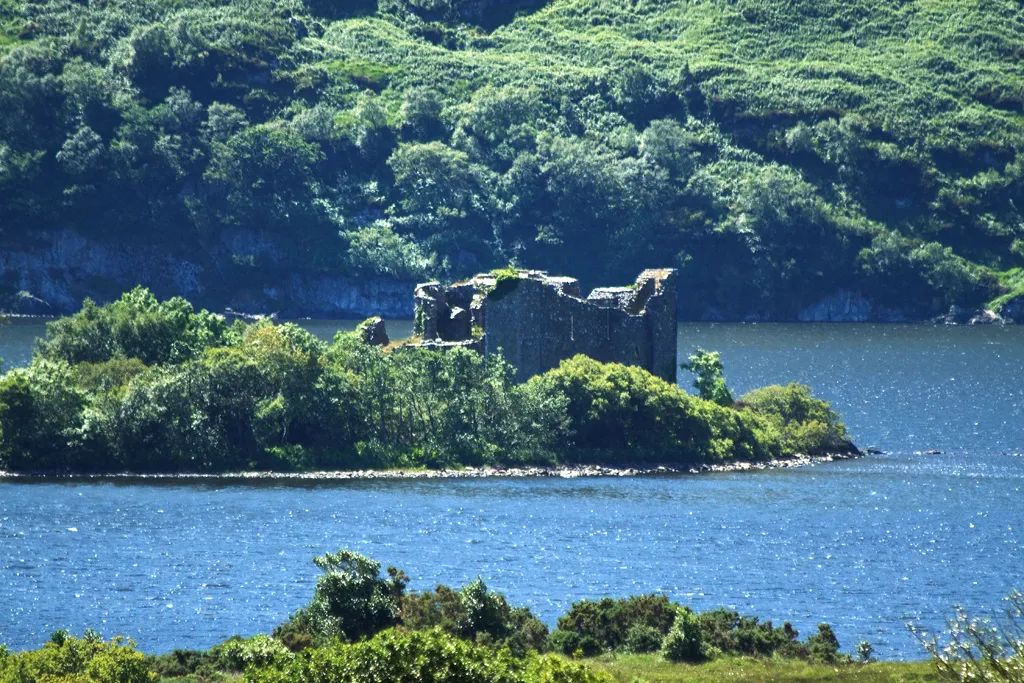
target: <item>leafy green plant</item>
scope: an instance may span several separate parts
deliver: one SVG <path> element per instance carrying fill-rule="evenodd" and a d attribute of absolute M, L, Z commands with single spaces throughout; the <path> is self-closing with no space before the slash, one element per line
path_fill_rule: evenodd
<path fill-rule="evenodd" d="M 134 643 L 119 637 L 106 642 L 92 634 L 82 638 L 73 637 L 67 631 L 57 631 L 41 649 L 11 654 L 6 652 L 0 657 L 0 683 L 20 683 L 24 681 L 51 681 L 55 683 L 150 683 L 151 677 L 143 654 L 136 651 Z"/>
<path fill-rule="evenodd" d="M 706 655 L 701 630 L 696 616 L 688 609 L 683 609 L 678 611 L 672 627 L 664 638 L 661 649 L 662 654 L 667 660 L 675 662 L 698 662 L 704 659 Z"/>
<path fill-rule="evenodd" d="M 665 635 L 660 630 L 652 626 L 644 624 L 634 624 L 627 632 L 623 644 L 624 649 L 628 652 L 636 654 L 642 654 L 660 651 Z"/>
<path fill-rule="evenodd" d="M 610 683 L 610 677 L 595 672 L 582 665 L 549 656 L 532 655 L 522 659 L 515 658 L 507 651 L 497 651 L 453 638 L 439 629 L 406 633 L 391 629 L 380 633 L 366 641 L 313 649 L 279 667 L 251 670 L 246 679 L 252 683 L 281 683 L 298 680 L 357 680 L 369 683 L 412 683 L 427 680 L 445 683 L 468 681 L 485 683 Z"/>
<path fill-rule="evenodd" d="M 558 629 L 551 636 L 552 647 L 570 655 L 579 648 L 588 656 L 607 650 L 615 650 L 624 646 L 630 648 L 629 642 L 632 632 L 635 645 L 640 646 L 656 638 L 660 640 L 668 631 L 676 617 L 677 606 L 672 603 L 664 595 L 642 595 L 616 600 L 607 598 L 597 601 L 584 600 L 573 603 L 569 611 L 558 619 Z M 633 629 L 645 628 L 633 634 Z"/>
<path fill-rule="evenodd" d="M 792 453 L 814 454 L 850 452 L 854 447 L 848 439 L 844 425 L 828 402 L 814 398 L 806 385 L 790 384 L 784 387 L 775 385 L 755 390 L 741 397 L 739 404 L 744 408 L 763 416 L 780 432 L 784 449 Z"/>
<path fill-rule="evenodd" d="M 530 651 L 544 651 L 547 638 L 547 627 L 534 616 L 528 608 L 512 608 L 502 595 L 489 591 L 480 578 L 457 591 L 439 584 L 435 590 L 402 596 L 401 622 L 404 627 L 416 630 L 439 627 L 449 634 L 474 642 L 485 642 L 497 647 L 507 647 L 519 657 Z"/>
<path fill-rule="evenodd" d="M 691 372 L 695 375 L 694 386 L 698 391 L 700 398 L 726 406 L 730 405 L 733 401 L 731 393 L 727 387 L 723 372 L 724 368 L 718 352 L 710 352 L 699 348 L 694 355 L 689 356 L 688 362 L 681 364 L 681 368 Z"/>
<path fill-rule="evenodd" d="M 305 616 L 314 634 L 321 637 L 355 641 L 364 636 L 371 635 L 397 623 L 399 617 L 400 603 L 407 581 L 406 575 L 389 567 L 387 580 L 380 576 L 381 564 L 352 551 L 340 550 L 314 558 L 313 562 L 324 573 L 318 580 L 312 601 L 305 610 Z"/>
<path fill-rule="evenodd" d="M 487 299 L 491 301 L 499 301 L 513 292 L 518 287 L 521 277 L 518 269 L 510 264 L 508 267 L 490 272 L 495 278 L 495 283 L 487 293 Z"/>

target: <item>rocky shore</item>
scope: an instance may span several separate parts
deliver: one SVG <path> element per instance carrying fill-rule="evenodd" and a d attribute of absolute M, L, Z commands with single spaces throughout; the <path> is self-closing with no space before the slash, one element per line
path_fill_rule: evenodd
<path fill-rule="evenodd" d="M 535 466 L 513 468 L 491 467 L 433 470 L 424 469 L 404 470 L 373 470 L 327 471 L 294 473 L 266 472 L 150 474 L 121 473 L 117 474 L 85 474 L 63 475 L 35 473 L 29 474 L 11 473 L 0 470 L 0 478 L 95 479 L 125 478 L 130 479 L 265 480 L 345 480 L 454 479 L 555 477 L 560 478 L 618 477 L 673 475 L 689 475 L 802 467 L 823 463 L 860 457 L 856 454 L 836 454 L 820 456 L 798 456 L 791 458 L 761 462 L 738 462 L 690 467 L 663 465 L 651 467 L 610 467 L 595 465 L 548 467 Z"/>

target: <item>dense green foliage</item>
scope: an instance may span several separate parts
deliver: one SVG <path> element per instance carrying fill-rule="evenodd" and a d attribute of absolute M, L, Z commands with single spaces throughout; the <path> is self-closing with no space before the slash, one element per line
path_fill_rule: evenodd
<path fill-rule="evenodd" d="M 124 641 L 120 638 L 105 642 L 94 632 L 87 632 L 83 638 L 76 638 L 64 631 L 57 631 L 40 650 L 12 654 L 0 645 L 0 683 L 32 683 L 45 681 L 55 683 L 151 683 L 150 673 L 143 654 L 136 651 L 133 643 Z"/>
<path fill-rule="evenodd" d="M 573 453 L 585 460 L 627 458 L 633 462 L 663 462 L 666 453 L 679 454 L 684 462 L 707 463 L 733 459 L 759 461 L 798 451 L 783 450 L 774 426 L 752 411 L 731 409 L 691 395 L 637 367 L 600 363 L 582 355 L 560 363 L 559 367 L 529 380 L 525 385 L 538 395 L 557 397 L 566 401 Z"/>
<path fill-rule="evenodd" d="M 786 386 L 768 386 L 745 394 L 740 400 L 740 405 L 754 412 L 770 422 L 781 436 L 783 449 L 788 452 L 795 452 L 814 455 L 819 453 L 842 452 L 849 444 L 844 425 L 838 420 L 838 416 L 827 404 L 813 397 L 808 386 L 794 383 Z"/>
<path fill-rule="evenodd" d="M 666 635 L 662 644 L 661 651 L 666 660 L 676 662 L 698 662 L 707 658 L 707 652 L 702 633 L 697 617 L 690 610 L 680 610 L 671 629 Z"/>
<path fill-rule="evenodd" d="M 99 307 L 87 299 L 79 313 L 48 323 L 48 334 L 39 344 L 39 355 L 48 360 L 65 362 L 71 365 L 82 363 L 102 364 L 113 359 L 137 359 L 146 365 L 181 362 L 194 358 L 207 348 L 225 344 L 228 327 L 223 318 L 204 311 L 196 313 L 190 303 L 178 297 L 161 303 L 148 290 L 137 288 L 111 304 Z"/>
<path fill-rule="evenodd" d="M 378 632 L 397 623 L 400 615 L 400 603 L 407 580 L 399 571 L 389 568 L 389 579 L 380 578 L 381 564 L 352 551 L 341 550 L 314 558 L 313 563 L 325 573 L 317 581 L 314 596 L 309 606 L 296 614 L 291 621 L 310 625 L 311 635 L 324 639 L 339 639 L 353 641 Z"/>
<path fill-rule="evenodd" d="M 40 231 L 69 226 L 92 238 L 160 244 L 169 252 L 190 257 L 238 228 L 267 236 L 279 250 L 234 253 L 218 262 L 221 280 L 259 285 L 272 269 L 400 278 L 455 277 L 508 262 L 578 273 L 591 282 L 631 279 L 642 266 L 679 265 L 684 315 L 789 316 L 839 288 L 859 291 L 881 306 L 900 307 L 913 317 L 981 303 L 1016 287 L 1007 273 L 1024 265 L 1024 70 L 1024 11 L 1016 0 L 816 0 L 727 2 L 576 0 L 467 3 L 456 0 L 199 0 L 185 4 L 155 0 L 96 2 L 1 0 L 0 5 L 0 227 L 3 246 L 32 248 Z"/>
<path fill-rule="evenodd" d="M 851 448 L 835 412 L 803 387 L 766 388 L 730 408 L 696 397 L 636 367 L 599 363 L 581 355 L 519 385 L 512 367 L 501 359 L 461 349 L 444 352 L 401 346 L 389 349 L 364 344 L 357 333 L 338 334 L 329 345 L 293 324 L 226 322 L 179 299 L 159 303 L 145 290 L 134 290 L 106 307 L 88 303 L 79 314 L 50 323 L 31 365 L 0 375 L 0 470 L 54 472 L 215 472 L 262 469 L 278 471 L 575 462 L 704 464 L 734 460 L 759 461 L 799 453 L 835 452 Z"/>
<path fill-rule="evenodd" d="M 168 654 L 146 657 L 118 639 L 106 643 L 90 630 L 79 640 L 60 630 L 39 651 L 11 654 L 0 645 L 0 683 L 140 683 L 154 680 L 181 683 L 216 683 L 243 675 L 247 683 L 303 682 L 338 683 L 346 682 L 525 683 L 596 683 L 612 679 L 580 663 L 571 662 L 557 652 L 577 658 L 607 651 L 654 652 L 660 648 L 669 661 L 695 661 L 739 654 L 841 663 L 849 660 L 838 656 L 838 643 L 826 624 L 803 645 L 788 623 L 782 630 L 723 610 L 699 614 L 660 595 L 636 596 L 621 600 L 579 601 L 559 621 L 559 629 L 548 643 L 546 627 L 525 608 L 512 608 L 501 594 L 490 591 L 480 578 L 456 590 L 440 584 L 435 590 L 407 594 L 405 573 L 391 567 L 383 577 L 380 563 L 352 551 L 342 550 L 313 558 L 322 573 L 310 602 L 270 636 L 234 637 L 204 652 L 176 650 Z"/>
<path fill-rule="evenodd" d="M 597 602 L 585 600 L 574 603 L 569 611 L 558 620 L 557 629 L 551 636 L 552 647 L 567 654 L 580 650 L 586 655 L 593 655 L 606 650 L 615 650 L 625 647 L 631 636 L 631 630 L 639 626 L 653 629 L 658 635 L 658 644 L 668 632 L 676 619 L 678 607 L 662 595 L 641 595 L 618 600 L 605 598 Z M 632 634 L 633 639 L 638 639 L 639 634 Z"/>
<path fill-rule="evenodd" d="M 447 683 L 606 683 L 609 678 L 582 665 L 548 655 L 544 656 L 533 653 L 523 658 L 516 657 L 507 650 L 495 650 L 454 638 L 439 629 L 406 633 L 390 630 L 379 633 L 369 640 L 351 644 L 338 644 L 310 650 L 278 661 L 275 666 L 255 667 L 247 669 L 246 683 L 285 683 L 322 681 L 328 683 L 355 681 L 362 683 L 419 683 L 425 681 Z"/>
<path fill-rule="evenodd" d="M 401 622 L 405 627 L 417 630 L 438 627 L 450 635 L 500 648 L 507 648 L 514 654 L 521 656 L 532 650 L 545 651 L 548 629 L 529 609 L 512 607 L 501 594 L 489 590 L 483 580 L 479 578 L 457 591 L 440 584 L 432 591 L 404 595 L 401 604 Z"/>
<path fill-rule="evenodd" d="M 681 364 L 681 368 L 690 371 L 695 375 L 694 386 L 700 398 L 727 406 L 733 403 L 733 397 L 727 385 L 724 375 L 724 368 L 718 352 L 711 352 L 698 348 L 694 355 L 689 356 L 688 362 Z"/>
<path fill-rule="evenodd" d="M 757 617 L 740 616 L 737 612 L 723 609 L 695 613 L 688 607 L 671 602 L 664 595 L 641 595 L 618 600 L 606 598 L 596 602 L 587 600 L 577 601 L 566 614 L 559 618 L 556 630 L 550 635 L 549 644 L 552 649 L 567 654 L 581 653 L 585 656 L 594 656 L 606 652 L 628 652 L 639 654 L 660 650 L 667 660 L 679 662 L 697 662 L 722 655 L 794 658 L 829 663 L 841 660 L 838 641 L 827 624 L 819 624 L 819 630 L 804 642 L 798 641 L 798 632 L 787 622 L 781 627 L 773 627 L 771 622 L 760 622 Z"/>
<path fill-rule="evenodd" d="M 453 637 L 509 651 L 519 657 L 546 649 L 547 627 L 526 608 L 512 608 L 501 594 L 490 591 L 480 578 L 457 591 L 441 584 L 434 590 L 416 594 L 404 592 L 408 581 L 404 573 L 394 568 L 387 568 L 388 578 L 382 577 L 380 563 L 351 551 L 341 550 L 314 558 L 314 563 L 325 573 L 317 582 L 313 600 L 274 631 L 274 637 L 290 650 L 300 652 L 313 645 L 321 645 L 338 640 L 352 642 L 394 626 L 416 631 L 437 629 Z"/>

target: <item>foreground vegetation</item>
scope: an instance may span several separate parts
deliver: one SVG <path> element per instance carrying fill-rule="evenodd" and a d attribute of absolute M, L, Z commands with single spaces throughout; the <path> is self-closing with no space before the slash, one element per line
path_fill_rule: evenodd
<path fill-rule="evenodd" d="M 160 303 L 147 290 L 138 289 L 101 308 L 88 302 L 78 314 L 50 323 L 29 368 L 11 370 L 0 378 L 0 469 L 22 472 L 201 472 L 426 467 L 536 463 L 718 463 L 733 460 L 760 461 L 797 454 L 837 452 L 852 449 L 836 413 L 801 385 L 767 387 L 722 406 L 722 395 L 694 396 L 637 368 L 596 362 L 580 355 L 522 384 L 515 384 L 513 368 L 501 359 L 463 350 L 441 352 L 402 347 L 387 349 L 362 343 L 358 333 L 338 334 L 329 345 L 293 324 L 228 322 L 178 299 Z"/>
<path fill-rule="evenodd" d="M 1010 596 L 1009 630 L 1001 630 L 958 611 L 944 644 L 926 634 L 917 634 L 933 658 L 932 662 L 874 663 L 869 643 L 857 645 L 859 663 L 840 651 L 839 642 L 826 623 L 804 641 L 788 622 L 780 627 L 724 609 L 698 613 L 659 594 L 574 602 L 553 633 L 526 608 L 516 608 L 478 579 L 458 590 L 442 585 L 419 594 L 406 591 L 408 576 L 393 567 L 382 573 L 380 562 L 342 549 L 313 559 L 320 572 L 312 600 L 269 636 L 235 637 L 206 651 L 178 650 L 162 655 L 144 655 L 120 637 L 106 642 L 97 632 L 87 631 L 81 639 L 59 630 L 39 650 L 13 653 L 0 645 L 0 683 L 302 683 L 637 683 L 729 681 L 844 681 L 868 683 L 923 683 L 935 681 L 1022 681 L 1020 631 L 1024 602 L 1018 593 Z"/>
<path fill-rule="evenodd" d="M 78 639 L 60 630 L 40 650 L 16 654 L 0 649 L 0 683 L 45 680 L 55 683 L 137 683 L 150 680 L 221 681 L 242 675 L 247 683 L 298 681 L 380 683 L 414 681 L 493 683 L 601 683 L 611 681 L 606 658 L 592 668 L 584 657 L 605 652 L 662 654 L 631 661 L 672 662 L 734 661 L 740 655 L 845 668 L 852 666 L 826 624 L 803 643 L 788 623 L 779 628 L 722 609 L 700 614 L 658 595 L 576 602 L 552 634 L 527 608 L 514 608 L 479 579 L 457 590 L 442 585 L 419 594 L 406 592 L 407 576 L 392 567 L 382 574 L 380 564 L 359 554 L 344 550 L 314 558 L 322 572 L 310 602 L 270 635 L 231 639 L 207 651 L 175 651 L 166 655 L 145 657 L 119 638 L 106 643 L 93 631 Z M 568 658 L 557 654 L 571 641 L 593 650 L 589 653 L 577 646 Z"/>
<path fill-rule="evenodd" d="M 820 0 L 719 2 L 582 0 L 362 0 L 332 3 L 321 0 L 112 0 L 105 2 L 1 0 L 0 5 L 0 241 L 4 250 L 41 248 L 43 233 L 68 226 L 95 240 L 147 244 L 200 264 L 207 291 L 233 286 L 256 292 L 288 273 L 338 273 L 358 278 L 454 278 L 515 260 L 524 265 L 579 273 L 589 282 L 626 281 L 642 266 L 680 266 L 684 315 L 790 316 L 840 288 L 916 317 L 979 304 L 1022 289 L 1015 273 L 1024 265 L 1024 11 L 1016 0 Z"/>

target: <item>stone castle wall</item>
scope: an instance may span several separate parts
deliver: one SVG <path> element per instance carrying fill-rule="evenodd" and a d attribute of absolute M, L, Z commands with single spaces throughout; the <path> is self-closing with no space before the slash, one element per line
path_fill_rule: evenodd
<path fill-rule="evenodd" d="M 417 326 L 424 345 L 445 347 L 463 345 L 491 354 L 499 352 L 516 367 L 520 381 L 556 367 L 563 360 L 581 353 L 600 361 L 636 365 L 674 384 L 676 377 L 676 271 L 672 269 L 644 270 L 632 287 L 598 288 L 583 299 L 576 279 L 553 277 L 538 271 L 518 271 L 519 278 L 508 278 L 499 283 L 493 275 L 482 275 L 447 288 L 433 282 L 418 286 L 416 292 Z"/>

